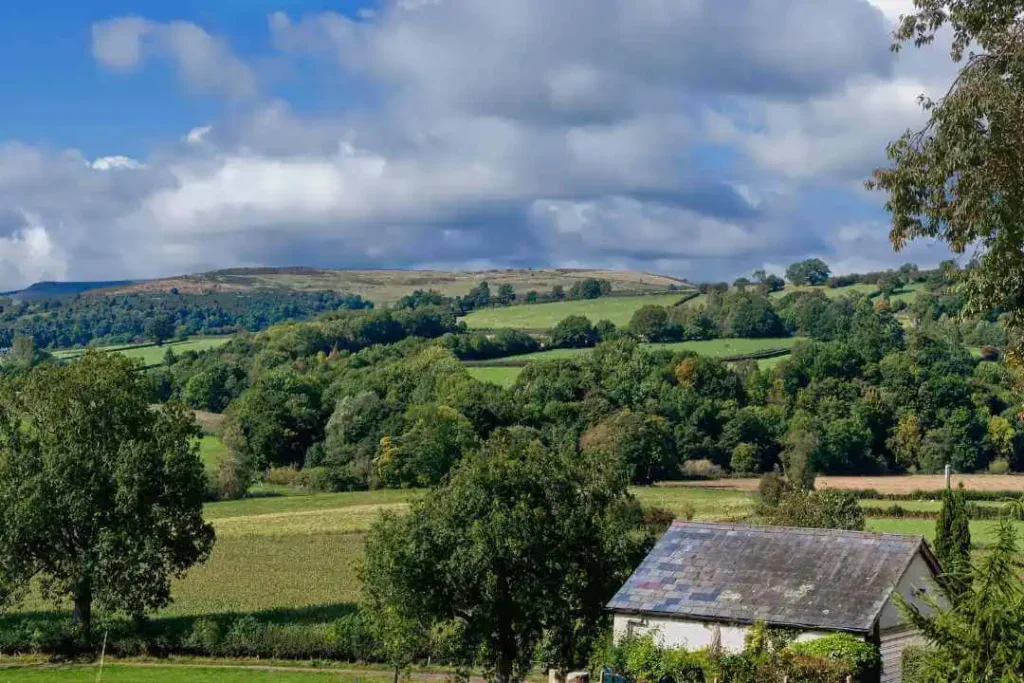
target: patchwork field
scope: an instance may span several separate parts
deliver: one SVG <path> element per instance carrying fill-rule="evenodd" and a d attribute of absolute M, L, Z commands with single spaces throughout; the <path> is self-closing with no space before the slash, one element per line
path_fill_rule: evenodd
<path fill-rule="evenodd" d="M 594 323 L 603 320 L 609 320 L 619 326 L 628 324 L 634 312 L 644 305 L 673 306 L 687 294 L 681 291 L 676 293 L 623 297 L 604 297 L 588 300 L 564 301 L 483 309 L 474 311 L 463 318 L 468 327 L 478 329 L 514 328 L 519 329 L 549 329 L 570 315 L 584 315 Z"/>
<path fill-rule="evenodd" d="M 95 347 L 95 350 L 102 352 L 115 352 L 140 361 L 146 367 L 158 365 L 163 362 L 164 357 L 169 347 L 176 354 L 180 354 L 190 351 L 201 351 L 219 347 L 229 342 L 230 336 L 219 336 L 217 337 L 198 337 L 178 342 L 168 342 L 160 346 L 149 344 L 122 346 Z M 56 350 L 53 355 L 60 359 L 72 359 L 85 354 L 85 349 Z"/>

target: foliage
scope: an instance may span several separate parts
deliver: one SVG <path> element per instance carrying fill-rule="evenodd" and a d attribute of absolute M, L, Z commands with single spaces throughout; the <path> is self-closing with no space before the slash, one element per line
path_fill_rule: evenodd
<path fill-rule="evenodd" d="M 802 261 L 791 264 L 786 271 L 786 278 L 795 285 L 820 285 L 825 284 L 831 273 L 829 267 L 822 260 L 815 258 L 810 258 Z"/>
<path fill-rule="evenodd" d="M 1022 285 L 1017 276 L 1024 264 L 1024 237 L 1013 226 L 1018 223 L 1022 192 L 1015 166 L 1024 134 L 1024 120 L 1020 115 L 1024 93 L 1019 76 L 1024 60 L 1020 2 L 962 2 L 958 0 L 918 0 L 912 13 L 904 17 L 896 33 L 897 45 L 911 41 L 916 45 L 929 44 L 940 31 L 952 34 L 951 58 L 961 66 L 951 89 L 939 100 L 921 97 L 921 105 L 930 117 L 923 130 L 908 132 L 888 147 L 891 167 L 876 170 L 869 187 L 887 192 L 886 207 L 892 215 L 891 241 L 898 250 L 917 237 L 940 238 L 958 255 L 969 249 L 977 250 L 971 266 L 963 274 L 963 291 L 969 311 L 983 315 L 994 308 L 1007 306 L 1009 327 L 1019 332 L 1022 323 L 1020 302 Z M 1015 341 L 1013 352 L 1019 354 L 1019 343 Z"/>
<path fill-rule="evenodd" d="M 180 334 L 184 336 L 225 334 L 241 330 L 257 331 L 287 320 L 303 320 L 330 310 L 371 308 L 372 304 L 355 295 L 320 292 L 261 291 L 247 293 L 243 296 L 229 292 L 194 294 L 138 293 L 110 295 L 91 293 L 65 298 L 25 301 L 0 297 L 0 347 L 9 346 L 16 336 L 29 336 L 40 349 L 64 348 L 94 344 L 123 344 L 146 339 L 161 342 Z"/>
<path fill-rule="evenodd" d="M 148 405 L 142 379 L 133 363 L 115 355 L 90 353 L 74 364 L 37 368 L 0 397 L 0 602 L 18 597 L 35 577 L 39 579 L 44 596 L 72 599 L 77 620 L 88 635 L 94 599 L 107 608 L 138 616 L 168 604 L 171 579 L 207 557 L 213 544 L 213 530 L 202 518 L 205 477 L 196 442 L 200 432 L 190 412 L 174 403 L 153 411 Z"/>
<path fill-rule="evenodd" d="M 912 624 L 920 630 L 934 650 L 934 656 L 926 657 L 921 664 L 923 681 L 953 681 L 1018 683 L 1024 679 L 1024 588 L 1021 581 L 1017 536 L 1012 524 L 1004 520 L 999 529 L 997 542 L 970 570 L 969 588 L 952 605 L 944 604 L 933 596 L 925 594 L 926 607 L 922 608 L 896 596 L 901 610 Z"/>
<path fill-rule="evenodd" d="M 563 348 L 583 348 L 590 347 L 596 344 L 599 337 L 588 317 L 577 315 L 566 317 L 551 330 L 551 346 Z"/>
<path fill-rule="evenodd" d="M 483 665 L 501 681 L 519 679 L 530 666 L 532 654 L 545 634 L 553 666 L 571 667 L 585 658 L 605 604 L 649 546 L 650 540 L 641 532 L 641 510 L 626 490 L 625 481 L 613 470 L 588 458 L 565 457 L 549 451 L 530 431 L 521 429 L 497 432 L 483 446 L 480 453 L 464 461 L 441 486 L 430 493 L 404 517 L 385 516 L 372 530 L 367 543 L 366 598 L 378 610 L 390 609 L 423 626 L 458 624 L 458 660 L 467 665 Z"/>
<path fill-rule="evenodd" d="M 812 528 L 862 530 L 866 527 L 864 514 L 855 495 L 847 491 L 828 489 L 810 491 L 794 487 L 782 492 L 774 509 L 766 506 L 771 499 L 762 494 L 761 505 L 767 521 L 772 525 Z"/>
<path fill-rule="evenodd" d="M 958 600 L 970 587 L 971 536 L 969 526 L 970 514 L 965 496 L 961 490 L 947 490 L 943 496 L 941 511 L 937 520 L 934 547 L 936 556 L 943 570 L 942 582 L 947 593 L 953 600 Z"/>
<path fill-rule="evenodd" d="M 623 637 L 617 645 L 607 643 L 595 653 L 593 668 L 607 668 L 637 683 L 659 683 L 670 680 L 680 683 L 702 683 L 706 681 L 721 680 L 731 683 L 782 683 L 787 680 L 805 683 L 845 683 L 848 679 L 860 682 L 870 681 L 873 673 L 876 681 L 879 657 L 877 648 L 847 635 L 826 636 L 818 641 L 788 645 L 793 634 L 780 632 L 755 624 L 750 630 L 747 649 L 741 654 L 726 654 L 704 650 L 692 652 L 659 647 L 656 633 Z"/>
<path fill-rule="evenodd" d="M 787 647 L 793 654 L 830 660 L 837 660 L 850 664 L 854 680 L 870 680 L 870 676 L 877 673 L 881 665 L 880 654 L 877 647 L 848 634 L 836 633 L 802 642 L 792 644 Z"/>

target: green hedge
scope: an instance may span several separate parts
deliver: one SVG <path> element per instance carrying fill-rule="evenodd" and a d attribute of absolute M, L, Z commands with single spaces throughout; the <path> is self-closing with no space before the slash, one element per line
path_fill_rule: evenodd
<path fill-rule="evenodd" d="M 849 489 L 858 499 L 867 500 L 912 501 L 922 501 L 926 500 L 937 501 L 942 500 L 943 490 L 916 490 L 909 493 L 894 494 L 890 493 L 884 494 L 874 489 Z M 1011 491 L 990 491 L 964 490 L 965 498 L 970 501 L 1001 501 L 1009 499 L 1018 499 L 1024 494 L 1021 490 Z"/>
<path fill-rule="evenodd" d="M 66 614 L 11 615 L 0 621 L 0 655 L 32 654 L 68 657 L 98 653 L 105 635 L 107 655 L 124 657 L 149 656 L 159 657 L 177 654 L 211 657 L 243 657 L 306 660 L 329 660 L 355 662 L 375 662 L 381 649 L 371 634 L 358 611 L 339 618 L 321 621 L 272 621 L 248 615 L 154 620 L 138 625 L 125 618 L 100 618 L 94 624 L 92 641 L 76 637 Z M 433 653 L 423 653 L 423 660 Z"/>
<path fill-rule="evenodd" d="M 895 503 L 887 507 L 876 507 L 866 506 L 862 507 L 865 517 L 876 518 L 899 518 L 936 520 L 939 516 L 939 510 L 917 510 L 907 509 Z M 968 509 L 968 517 L 973 520 L 983 520 L 1002 519 L 1006 514 L 1000 507 L 992 506 L 970 505 Z"/>
<path fill-rule="evenodd" d="M 740 654 L 716 654 L 705 650 L 689 652 L 683 650 L 659 648 L 652 636 L 628 638 L 615 647 L 606 642 L 595 654 L 594 670 L 605 668 L 637 683 L 658 683 L 668 677 L 676 683 L 703 683 L 715 680 L 732 683 L 845 683 L 848 676 L 859 683 L 877 682 L 880 660 L 877 648 L 848 635 L 837 634 L 804 643 L 794 643 L 774 649 L 753 647 Z"/>

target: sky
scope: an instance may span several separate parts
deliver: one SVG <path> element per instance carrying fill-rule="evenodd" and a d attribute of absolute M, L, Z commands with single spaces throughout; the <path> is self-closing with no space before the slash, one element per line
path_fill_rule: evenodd
<path fill-rule="evenodd" d="M 956 72 L 942 40 L 923 50 L 889 51 L 895 19 L 913 8 L 908 0 L 184 0 L 38 0 L 0 4 L 0 291 L 44 280 L 140 279 L 243 266 L 446 268 L 589 267 L 637 269 L 704 281 L 732 279 L 760 268 L 778 272 L 798 258 L 821 257 L 838 273 L 882 269 L 910 262 L 931 266 L 949 256 L 941 245 L 919 242 L 893 254 L 883 196 L 862 187 L 873 168 L 886 164 L 885 144 L 925 120 L 916 97 L 943 93 Z"/>

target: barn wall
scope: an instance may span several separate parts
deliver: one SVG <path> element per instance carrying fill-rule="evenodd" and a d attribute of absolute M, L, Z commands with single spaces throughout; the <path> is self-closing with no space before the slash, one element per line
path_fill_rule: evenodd
<path fill-rule="evenodd" d="M 923 610 L 927 608 L 927 604 L 917 591 L 922 589 L 931 596 L 942 599 L 936 586 L 934 576 L 929 565 L 919 553 L 912 562 L 899 583 L 895 592 L 901 594 L 905 599 Z M 904 624 L 904 620 L 898 608 L 894 599 L 890 598 L 882 610 L 879 621 L 879 629 L 884 632 L 888 630 L 902 628 Z"/>
<path fill-rule="evenodd" d="M 925 645 L 925 640 L 917 629 L 903 628 L 880 633 L 880 654 L 882 662 L 882 669 L 880 683 L 900 683 L 902 678 L 902 658 L 904 650 L 910 646 Z"/>
<path fill-rule="evenodd" d="M 749 627 L 741 625 L 729 625 L 709 622 L 653 616 L 615 614 L 613 622 L 613 634 L 616 642 L 629 634 L 640 635 L 654 634 L 662 647 L 696 650 L 710 646 L 714 642 L 716 630 L 719 634 L 719 645 L 727 652 L 738 653 L 745 649 L 745 637 Z M 807 631 L 800 634 L 798 641 L 810 640 L 826 635 L 824 631 Z"/>

